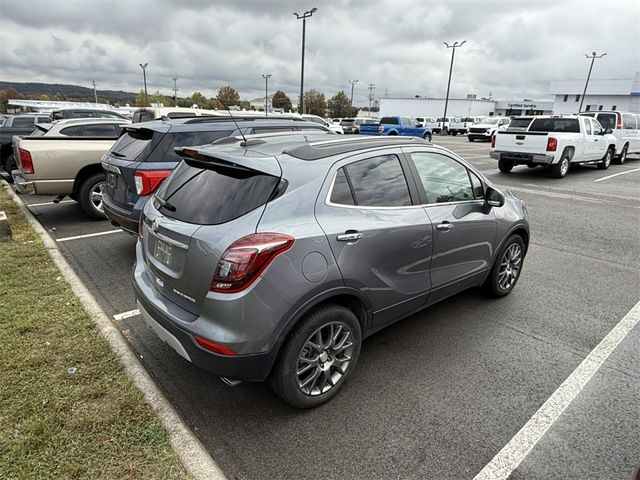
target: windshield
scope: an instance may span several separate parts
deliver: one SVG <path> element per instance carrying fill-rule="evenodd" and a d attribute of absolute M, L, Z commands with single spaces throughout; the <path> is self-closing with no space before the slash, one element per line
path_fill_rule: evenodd
<path fill-rule="evenodd" d="M 487 119 L 483 119 L 478 123 L 481 124 L 490 125 L 494 125 L 498 123 L 499 119 L 497 118 L 485 118 Z"/>

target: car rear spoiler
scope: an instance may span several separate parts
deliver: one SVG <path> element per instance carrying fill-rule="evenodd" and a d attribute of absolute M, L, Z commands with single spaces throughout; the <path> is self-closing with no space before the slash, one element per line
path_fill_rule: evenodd
<path fill-rule="evenodd" d="M 238 172 L 267 174 L 279 178 L 282 176 L 282 170 L 276 158 L 271 156 L 254 156 L 254 157 L 230 155 L 225 153 L 212 151 L 208 152 L 204 150 L 185 147 L 180 147 L 173 149 L 177 154 L 184 158 L 185 162 L 192 166 L 200 168 L 221 168 Z"/>

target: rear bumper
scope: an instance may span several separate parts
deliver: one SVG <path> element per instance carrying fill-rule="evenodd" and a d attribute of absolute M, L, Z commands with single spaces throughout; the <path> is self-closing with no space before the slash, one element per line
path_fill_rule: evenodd
<path fill-rule="evenodd" d="M 136 237 L 138 233 L 138 227 L 141 211 L 137 209 L 127 210 L 114 204 L 110 198 L 105 192 L 102 197 L 103 201 L 103 210 L 106 216 L 111 222 L 113 224 L 119 227 L 124 231 Z"/>
<path fill-rule="evenodd" d="M 17 191 L 21 194 L 36 194 L 35 189 L 33 181 L 27 181 L 23 174 L 20 170 L 13 170 L 11 173 L 14 180 L 15 187 Z"/>
<path fill-rule="evenodd" d="M 217 375 L 236 380 L 251 381 L 264 381 L 268 377 L 276 358 L 276 349 L 263 353 L 229 356 L 219 355 L 208 351 L 199 346 L 194 339 L 194 333 L 184 326 L 185 322 L 181 322 L 175 318 L 164 303 L 166 301 L 145 276 L 143 267 L 136 263 L 133 278 L 134 291 L 138 307 L 145 321 L 154 331 L 159 338 L 170 346 L 181 356 L 198 367 Z"/>
<path fill-rule="evenodd" d="M 494 151 L 489 153 L 492 159 L 502 160 L 511 162 L 515 165 L 549 165 L 553 164 L 554 157 L 553 155 L 539 154 L 533 154 L 509 152 Z"/>

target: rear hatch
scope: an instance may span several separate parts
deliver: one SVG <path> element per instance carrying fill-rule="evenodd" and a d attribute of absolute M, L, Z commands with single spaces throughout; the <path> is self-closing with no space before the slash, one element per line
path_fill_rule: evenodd
<path fill-rule="evenodd" d="M 210 286 L 214 271 L 221 256 L 231 243 L 244 236 L 255 232 L 264 208 L 280 184 L 281 170 L 275 157 L 261 157 L 234 157 L 233 160 L 210 157 L 186 160 L 178 166 L 146 207 L 143 219 L 143 250 L 149 275 L 157 288 L 166 298 L 195 315 L 199 315 Z"/>
<path fill-rule="evenodd" d="M 535 118 L 530 124 L 526 132 L 521 132 L 510 130 L 499 132 L 496 138 L 495 150 L 506 151 L 522 153 L 536 153 L 541 154 L 546 152 L 548 139 L 555 133 L 580 133 L 580 128 L 579 123 L 577 118 L 549 117 L 551 118 Z"/>

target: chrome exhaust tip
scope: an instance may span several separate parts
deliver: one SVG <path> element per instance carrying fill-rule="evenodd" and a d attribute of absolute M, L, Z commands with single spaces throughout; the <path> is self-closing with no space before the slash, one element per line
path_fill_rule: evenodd
<path fill-rule="evenodd" d="M 230 379 L 226 377 L 220 377 L 223 383 L 230 387 L 234 387 L 242 383 L 242 382 L 243 381 Z"/>

